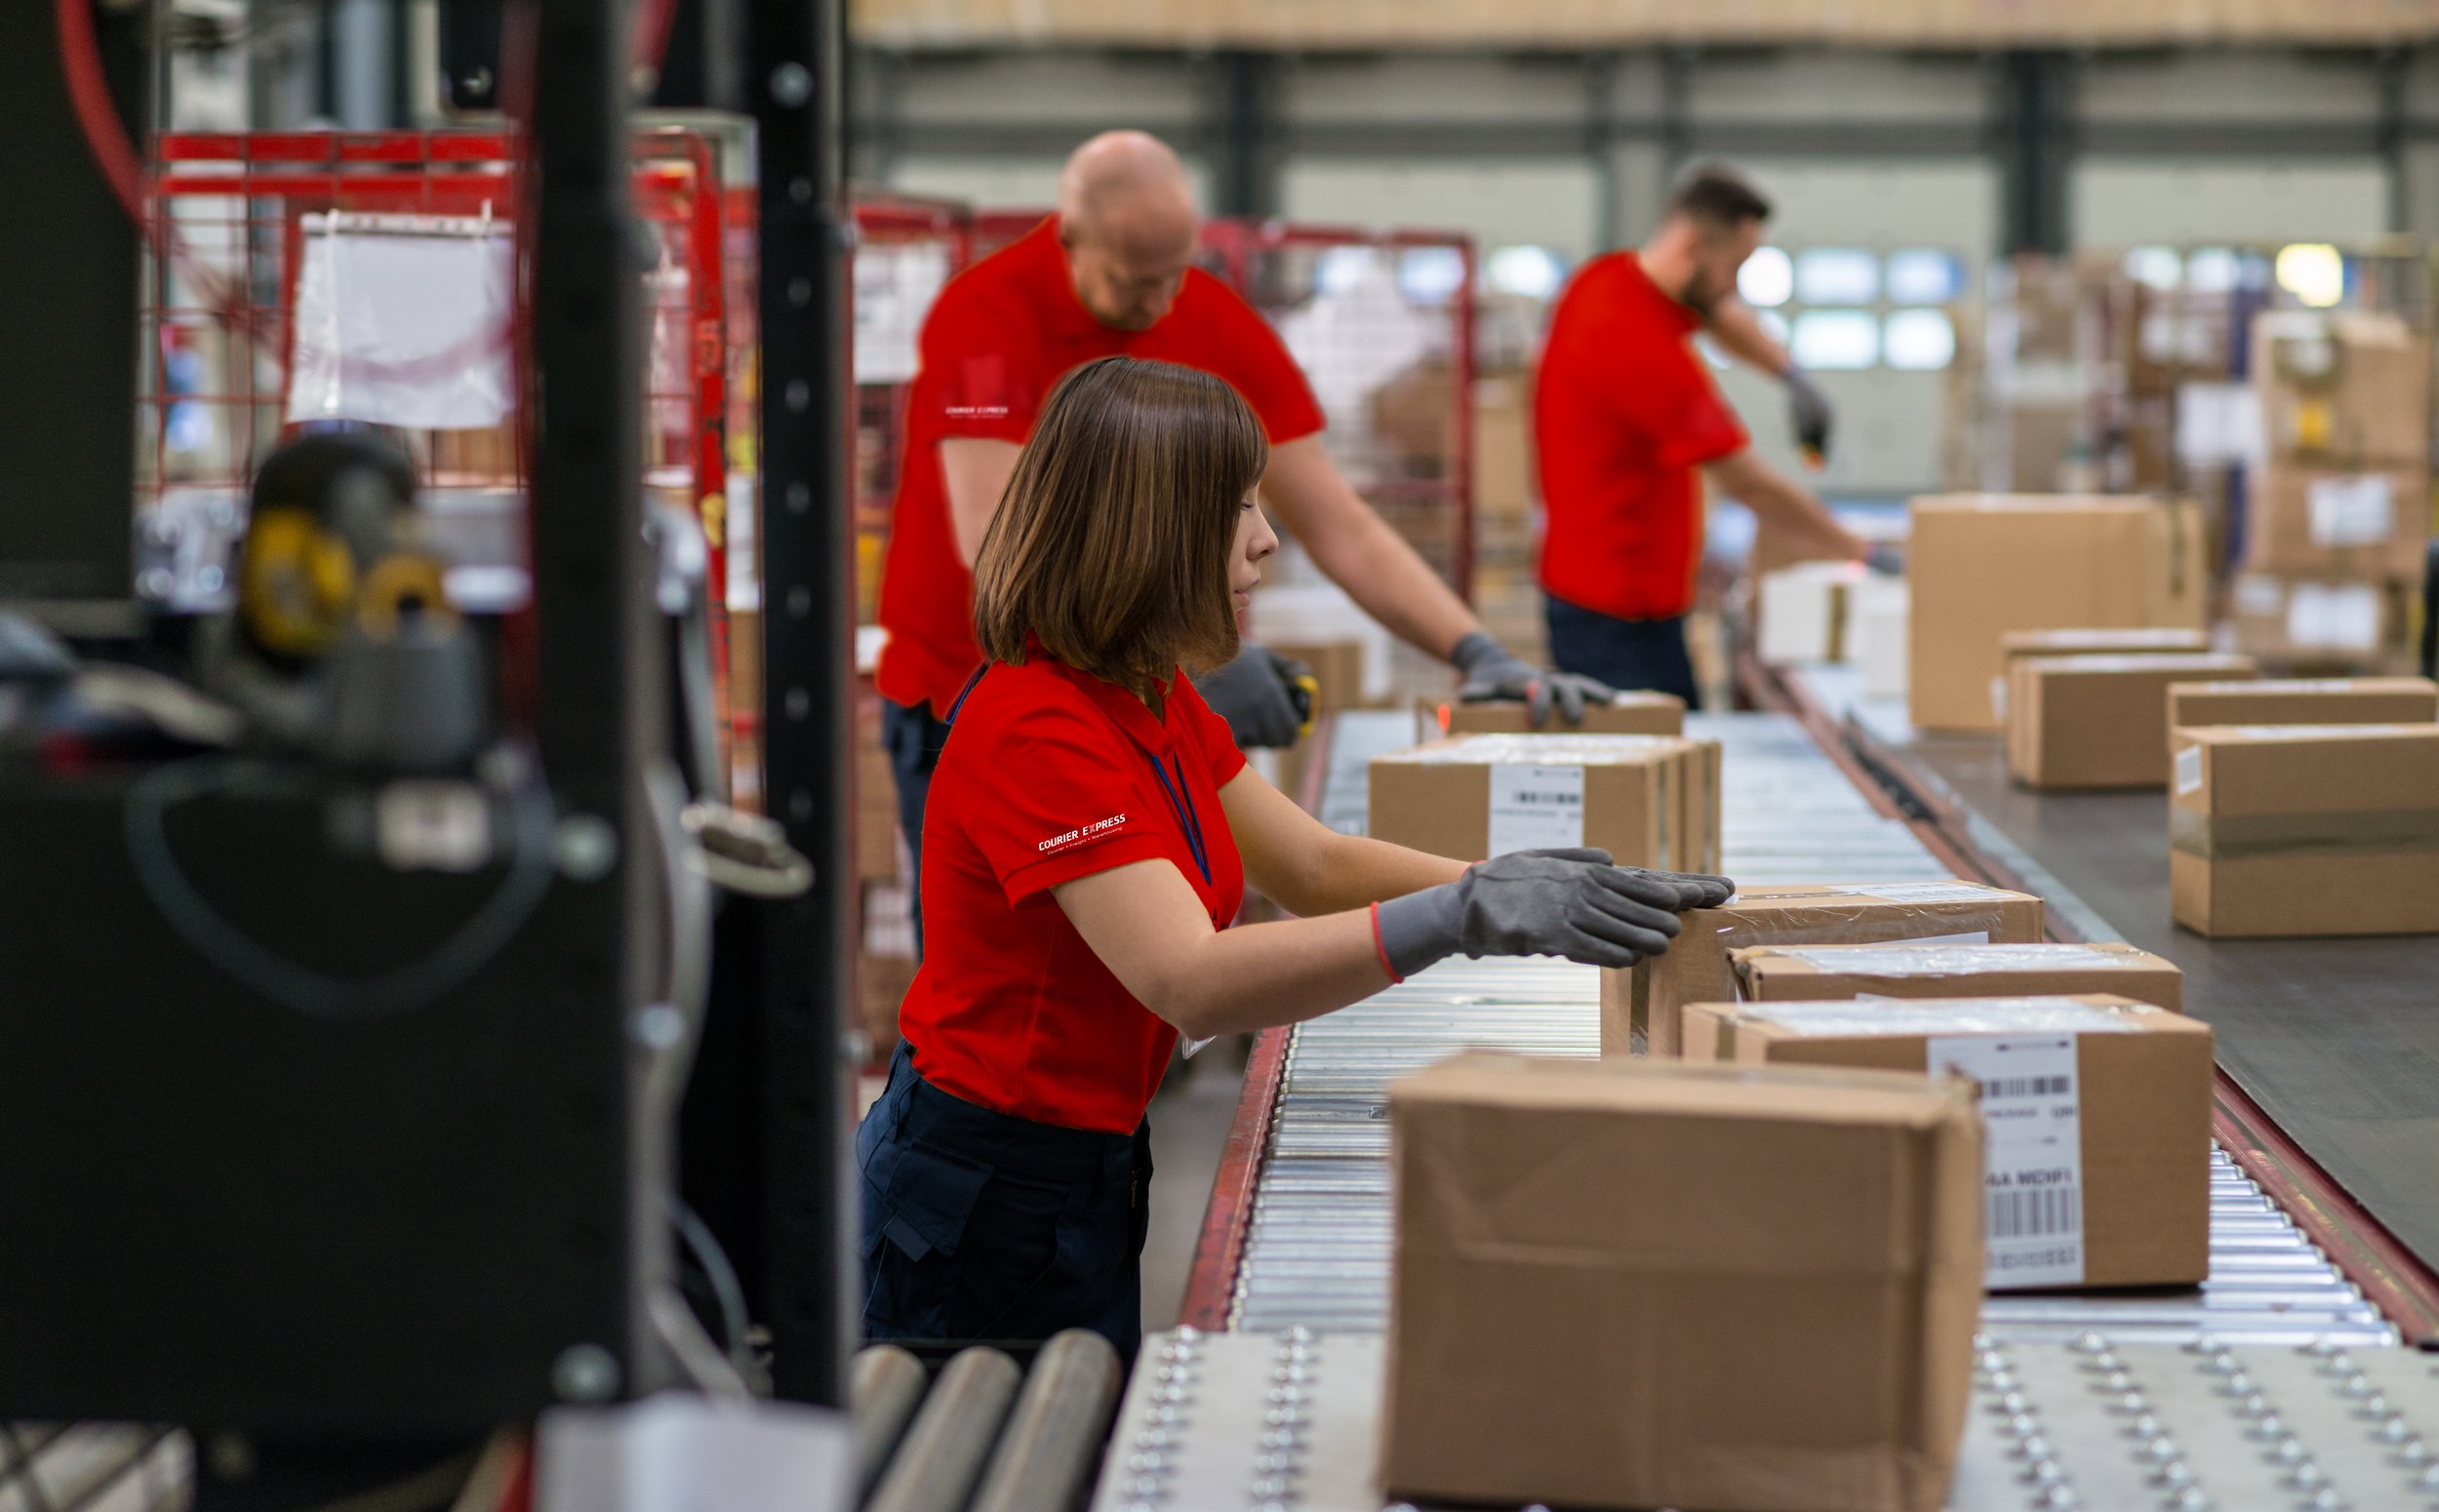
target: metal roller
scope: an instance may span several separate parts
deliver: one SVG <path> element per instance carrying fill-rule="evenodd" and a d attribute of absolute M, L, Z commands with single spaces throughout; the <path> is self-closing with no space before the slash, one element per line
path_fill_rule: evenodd
<path fill-rule="evenodd" d="M 1101 1451 L 1122 1382 L 1120 1363 L 1112 1346 L 1100 1333 L 1071 1329 L 1053 1337 L 1041 1351 L 972 1504 L 972 1512 L 1070 1512 L 1082 1502 Z"/>
<path fill-rule="evenodd" d="M 1022 1373 L 1009 1355 L 979 1345 L 962 1351 L 945 1366 L 866 1505 L 873 1512 L 963 1512 L 1017 1394 Z"/>
<path fill-rule="evenodd" d="M 920 1361 L 909 1352 L 895 1345 L 877 1345 L 864 1348 L 855 1356 L 850 1391 L 852 1426 L 856 1441 L 859 1503 L 868 1498 L 924 1396 L 928 1375 Z"/>

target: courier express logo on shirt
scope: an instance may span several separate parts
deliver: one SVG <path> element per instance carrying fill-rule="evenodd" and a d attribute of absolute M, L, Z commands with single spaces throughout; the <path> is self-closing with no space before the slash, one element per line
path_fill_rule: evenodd
<path fill-rule="evenodd" d="M 1126 824 L 1128 816 L 1123 812 L 1036 843 L 1037 851 L 1046 854 L 1063 849 Z"/>

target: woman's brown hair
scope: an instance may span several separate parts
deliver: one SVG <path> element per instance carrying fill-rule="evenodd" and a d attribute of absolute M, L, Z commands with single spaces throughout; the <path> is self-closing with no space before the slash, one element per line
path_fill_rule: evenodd
<path fill-rule="evenodd" d="M 979 550 L 975 576 L 975 626 L 980 649 L 998 662 L 1022 662 L 1029 630 L 1056 658 L 1147 697 L 1180 667 L 1201 673 L 1237 654 L 1237 627 L 1226 568 L 1243 501 L 1267 466 L 1267 445 L 1260 425 L 1242 397 L 1217 377 L 1168 363 L 1113 356 L 1086 364 L 1062 378 L 1045 404 Z"/>

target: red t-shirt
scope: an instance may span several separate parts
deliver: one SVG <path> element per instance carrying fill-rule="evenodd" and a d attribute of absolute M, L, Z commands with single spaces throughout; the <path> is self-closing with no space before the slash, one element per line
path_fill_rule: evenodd
<path fill-rule="evenodd" d="M 1220 376 L 1248 400 L 1274 446 L 1320 431 L 1324 419 L 1308 386 L 1273 329 L 1228 287 L 1198 269 L 1188 271 L 1172 309 L 1146 331 L 1131 332 L 1102 325 L 1076 298 L 1055 216 L 947 283 L 926 318 L 919 344 L 919 368 L 907 400 L 899 488 L 877 616 L 888 635 L 876 675 L 881 695 L 906 706 L 925 702 L 943 715 L 982 658 L 972 636 L 971 575 L 957 554 L 939 447 L 947 438 L 985 438 L 1024 444 L 1043 402 L 1061 376 L 1087 362 L 1113 354 L 1173 362 Z"/>
<path fill-rule="evenodd" d="M 1023 666 L 992 665 L 960 708 L 930 787 L 921 876 L 927 956 L 900 1011 L 916 1068 L 937 1087 L 988 1109 L 1051 1125 L 1117 1133 L 1136 1131 L 1165 1071 L 1178 1033 L 1127 992 L 1067 919 L 1050 890 L 1064 882 L 1140 860 L 1169 860 L 1193 888 L 1217 930 L 1232 923 L 1244 895 L 1244 870 L 1217 791 L 1246 766 L 1226 725 L 1181 676 L 1168 686 L 1160 719 L 1133 695 L 1037 652 Z"/>
<path fill-rule="evenodd" d="M 1700 318 L 1654 286 L 1630 251 L 1596 258 L 1578 272 L 1552 313 L 1535 394 L 1536 434 L 1545 523 L 1539 578 L 1546 592 L 1583 608 L 1625 618 L 1665 618 L 1691 610 L 1703 535 L 1699 466 L 1742 450 L 1748 438 L 1690 340 Z"/>

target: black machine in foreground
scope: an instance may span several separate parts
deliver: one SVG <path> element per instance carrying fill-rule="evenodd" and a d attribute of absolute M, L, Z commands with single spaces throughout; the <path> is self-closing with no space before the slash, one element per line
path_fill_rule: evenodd
<path fill-rule="evenodd" d="M 173 638 L 93 639 L 141 626 L 107 558 L 126 554 L 137 229 L 74 138 L 60 67 L 84 39 L 55 33 L 52 5 L 9 7 L 0 41 L 11 103 L 0 136 L 60 169 L 60 215 L 12 224 L 12 254 L 76 285 L 61 307 L 119 312 L 78 333 L 8 321 L 0 354 L 0 517 L 42 510 L 61 528 L 1 533 L 0 699 L 0 1422 L 113 1419 L 192 1427 L 200 1506 L 315 1507 L 519 1428 L 556 1405 L 619 1403 L 669 1387 L 744 1397 L 765 1372 L 783 1401 L 843 1407 L 851 1338 L 844 996 L 849 638 L 840 412 L 837 7 L 815 0 L 715 8 L 748 56 L 761 150 L 767 600 L 803 605 L 769 651 L 772 826 L 700 801 L 671 738 L 673 681 L 639 478 L 640 354 L 628 180 L 628 32 L 618 5 L 533 0 L 509 10 L 539 42 L 528 121 L 531 619 L 517 626 L 459 615 L 415 540 L 413 476 L 372 437 L 309 436 L 264 468 L 231 615 Z M 674 1130 L 706 1016 L 720 1051 L 695 1118 L 737 1158 L 718 1227 L 750 1283 L 740 1293 L 708 1229 L 679 1203 Z M 142 45 L 93 4 L 127 109 L 141 93 Z M 681 1235 L 720 1305 L 691 1308 L 679 1293 Z M 112 431 L 98 467 L 33 465 Z M 91 391 L 89 415 L 42 394 Z"/>

